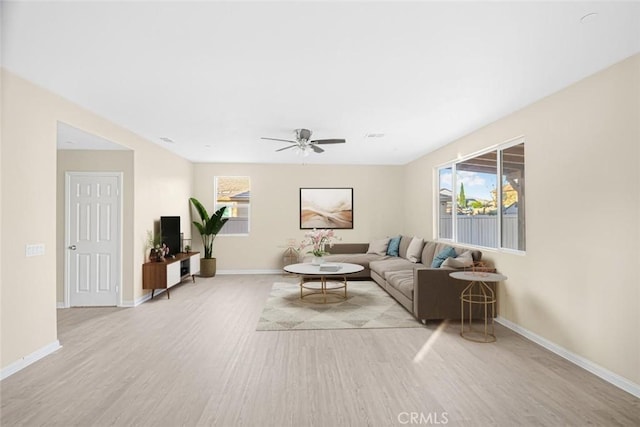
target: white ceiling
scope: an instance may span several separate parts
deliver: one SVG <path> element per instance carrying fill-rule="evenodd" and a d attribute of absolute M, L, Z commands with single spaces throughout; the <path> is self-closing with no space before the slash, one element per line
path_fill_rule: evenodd
<path fill-rule="evenodd" d="M 347 144 L 326 146 L 326 152 L 305 157 L 304 163 L 347 164 L 404 164 L 451 141 L 640 51 L 640 2 L 574 2 L 556 3 L 524 2 L 235 2 L 3 2 L 2 39 L 3 67 L 81 105 L 194 162 L 301 163 L 293 151 L 274 152 L 285 144 L 263 140 L 259 137 L 292 138 L 295 127 L 312 128 L 315 138 L 347 138 Z M 594 11 L 599 15 L 581 24 L 581 17 Z M 366 138 L 370 133 L 384 133 L 383 138 Z"/>
<path fill-rule="evenodd" d="M 69 125 L 63 122 L 58 122 L 57 127 L 57 150 L 128 150 L 128 148 L 108 140 Z"/>

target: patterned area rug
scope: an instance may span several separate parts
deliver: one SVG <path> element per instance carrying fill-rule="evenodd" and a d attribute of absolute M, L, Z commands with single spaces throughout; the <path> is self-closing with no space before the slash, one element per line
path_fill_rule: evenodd
<path fill-rule="evenodd" d="M 274 283 L 256 330 L 261 331 L 292 330 L 331 329 L 401 328 L 419 328 L 423 325 L 418 321 L 398 303 L 374 282 L 361 281 L 348 282 L 347 300 L 335 298 L 328 299 L 336 302 L 325 304 L 317 302 L 322 300 L 322 295 L 311 295 L 300 301 L 300 287 L 298 283 Z"/>

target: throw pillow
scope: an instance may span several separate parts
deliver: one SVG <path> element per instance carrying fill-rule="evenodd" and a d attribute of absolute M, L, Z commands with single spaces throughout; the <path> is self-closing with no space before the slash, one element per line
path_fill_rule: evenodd
<path fill-rule="evenodd" d="M 431 268 L 440 268 L 443 263 L 446 259 L 450 257 L 454 258 L 458 255 L 453 247 L 448 247 L 435 256 L 432 262 Z"/>
<path fill-rule="evenodd" d="M 407 250 L 407 259 L 413 263 L 415 263 L 419 261 L 421 257 L 421 253 L 423 248 L 423 238 L 413 237 L 409 246 Z"/>
<path fill-rule="evenodd" d="M 367 254 L 375 254 L 384 256 L 386 254 L 390 239 L 388 238 L 383 238 L 385 239 L 376 240 L 371 242 L 367 251 Z"/>
<path fill-rule="evenodd" d="M 398 257 L 399 255 L 399 247 L 401 238 L 402 237 L 398 236 L 397 237 L 391 238 L 388 245 L 387 251 L 387 255 L 392 256 Z"/>
<path fill-rule="evenodd" d="M 471 251 L 466 251 L 459 255 L 455 258 L 449 257 L 442 263 L 441 267 L 460 268 L 467 268 L 473 266 L 473 260 L 472 256 Z"/>

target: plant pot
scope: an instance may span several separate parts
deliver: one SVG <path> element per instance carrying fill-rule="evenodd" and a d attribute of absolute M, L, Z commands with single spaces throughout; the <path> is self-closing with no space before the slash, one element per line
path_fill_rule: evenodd
<path fill-rule="evenodd" d="M 164 257 L 162 255 L 162 251 L 154 248 L 150 249 L 149 260 L 151 262 L 160 262 L 164 261 Z"/>
<path fill-rule="evenodd" d="M 325 259 L 321 256 L 314 256 L 312 263 L 314 265 L 320 265 L 324 263 L 325 261 Z"/>
<path fill-rule="evenodd" d="M 200 260 L 200 276 L 205 277 L 211 277 L 215 276 L 216 272 L 216 258 L 204 258 Z"/>

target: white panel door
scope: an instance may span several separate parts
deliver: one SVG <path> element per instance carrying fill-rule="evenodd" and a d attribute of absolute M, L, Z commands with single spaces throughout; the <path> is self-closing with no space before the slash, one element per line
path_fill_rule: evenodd
<path fill-rule="evenodd" d="M 68 292 L 70 306 L 114 306 L 118 304 L 118 298 L 120 274 L 120 175 L 116 173 L 67 173 L 67 217 L 66 236 L 67 245 L 66 252 L 66 288 Z"/>

